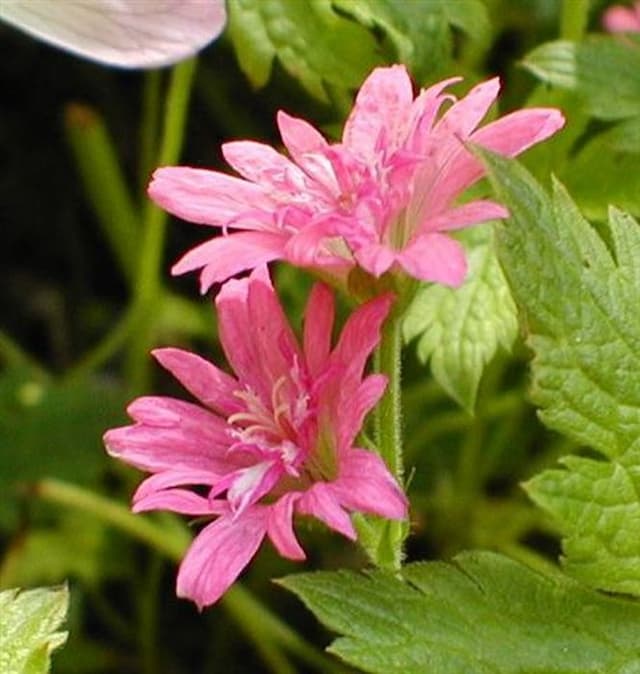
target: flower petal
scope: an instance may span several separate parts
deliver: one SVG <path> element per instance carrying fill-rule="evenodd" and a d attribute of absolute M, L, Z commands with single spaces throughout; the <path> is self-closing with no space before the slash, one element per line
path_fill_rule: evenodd
<path fill-rule="evenodd" d="M 360 375 L 369 356 L 380 340 L 380 333 L 381 327 L 388 314 L 394 299 L 392 293 L 386 293 L 363 305 L 350 315 L 345 324 L 336 346 L 331 356 L 332 361 L 342 366 L 348 366 Z"/>
<path fill-rule="evenodd" d="M 225 421 L 196 405 L 170 398 L 156 397 L 143 397 L 136 400 L 129 406 L 128 412 L 138 423 L 129 426 L 112 429 L 105 433 L 104 441 L 109 454 L 124 461 L 137 468 L 151 472 L 180 468 L 209 471 L 217 475 L 225 473 L 238 467 L 225 455 L 230 442 Z"/>
<path fill-rule="evenodd" d="M 401 520 L 407 518 L 408 504 L 407 499 L 381 458 L 372 452 L 360 449 L 352 449 L 341 457 L 340 475 L 330 486 L 342 506 L 355 511 L 373 514 L 388 518 Z"/>
<path fill-rule="evenodd" d="M 343 142 L 355 155 L 361 157 L 366 161 L 372 160 L 378 147 L 388 144 L 397 143 L 398 137 L 405 128 L 409 117 L 413 100 L 412 84 L 406 69 L 402 64 L 393 66 L 376 68 L 368 77 L 359 90 L 353 109 L 344 127 Z"/>
<path fill-rule="evenodd" d="M 434 131 L 437 135 L 446 138 L 456 138 L 460 140 L 466 139 L 482 120 L 497 97 L 500 87 L 500 79 L 496 77 L 478 84 L 461 99 L 451 106 L 435 126 Z"/>
<path fill-rule="evenodd" d="M 225 417 L 238 411 L 241 407 L 237 398 L 234 394 L 240 387 L 239 382 L 206 360 L 185 350 L 174 348 L 153 349 L 152 354 L 161 365 L 166 369 L 193 395 L 207 406 Z"/>
<path fill-rule="evenodd" d="M 277 461 L 267 460 L 241 469 L 234 475 L 227 492 L 227 499 L 235 517 L 240 515 L 270 491 L 280 479 L 284 471 L 282 467 Z"/>
<path fill-rule="evenodd" d="M 267 534 L 280 555 L 288 559 L 299 561 L 304 560 L 306 556 L 295 535 L 293 528 L 293 512 L 295 504 L 300 497 L 299 493 L 289 493 L 281 498 L 273 505 L 269 509 L 269 516 L 267 526 Z"/>
<path fill-rule="evenodd" d="M 212 486 L 217 482 L 220 476 L 210 471 L 189 469 L 168 469 L 157 473 L 147 478 L 139 485 L 134 494 L 132 499 L 135 504 L 142 499 L 154 493 L 161 492 L 169 488 L 177 486 L 189 486 L 201 485 Z"/>
<path fill-rule="evenodd" d="M 396 252 L 392 250 L 389 246 L 375 242 L 371 242 L 366 244 L 354 251 L 354 256 L 359 265 L 377 278 L 389 270 L 396 260 Z"/>
<path fill-rule="evenodd" d="M 640 32 L 640 2 L 636 1 L 632 7 L 628 7 L 620 5 L 615 5 L 607 9 L 604 13 L 602 21 L 605 29 L 609 32 L 615 33 L 622 32 Z"/>
<path fill-rule="evenodd" d="M 350 518 L 338 501 L 328 483 L 319 482 L 315 484 L 302 494 L 296 504 L 296 510 L 302 514 L 311 515 L 324 522 L 327 526 L 352 540 L 356 539 L 357 535 Z"/>
<path fill-rule="evenodd" d="M 383 394 L 387 385 L 387 376 L 379 374 L 375 374 L 367 377 L 357 388 L 354 392 L 349 391 L 347 395 L 339 396 L 334 416 L 338 440 L 338 451 L 350 449 L 354 440 L 362 428 L 365 417 L 379 401 Z M 348 387 L 343 387 L 342 391 L 346 392 Z"/>
<path fill-rule="evenodd" d="M 507 208 L 500 204 L 489 200 L 476 200 L 447 210 L 443 213 L 434 217 L 430 218 L 420 226 L 420 230 L 425 233 L 459 229 L 491 220 L 509 217 L 509 212 Z"/>
<path fill-rule="evenodd" d="M 281 137 L 286 148 L 293 160 L 299 164 L 305 154 L 320 152 L 326 148 L 328 144 L 324 138 L 312 125 L 301 119 L 293 117 L 282 111 L 278 111 L 277 116 L 277 122 Z"/>
<path fill-rule="evenodd" d="M 155 203 L 173 215 L 194 223 L 216 226 L 233 226 L 232 220 L 245 212 L 263 208 L 268 209 L 273 208 L 274 203 L 261 186 L 226 174 L 204 169 L 185 167 L 162 167 L 155 170 L 152 180 L 148 188 L 148 194 Z M 252 227 L 251 220 L 243 221 L 242 228 L 261 230 L 265 226 L 257 220 Z"/>
<path fill-rule="evenodd" d="M 455 287 L 459 286 L 466 276 L 467 266 L 464 249 L 459 242 L 445 235 L 434 232 L 417 236 L 398 256 L 398 261 L 409 275 L 424 281 L 436 282 Z"/>
<path fill-rule="evenodd" d="M 226 22 L 225 0 L 154 0 L 149 5 L 134 0 L 53 0 L 48 2 L 10 1 L 0 3 L 0 18 L 23 30 L 33 36 L 78 55 L 104 64 L 128 68 L 146 68 L 164 66 L 186 58 L 205 46 L 220 34 Z"/>
<path fill-rule="evenodd" d="M 252 141 L 234 141 L 222 144 L 222 152 L 227 162 L 245 178 L 268 189 L 284 189 L 292 183 L 298 184 L 300 188 L 304 188 L 304 178 L 301 170 L 287 158 L 268 145 Z"/>
<path fill-rule="evenodd" d="M 177 579 L 177 596 L 194 600 L 200 610 L 216 602 L 238 577 L 257 551 L 266 533 L 267 512 L 261 508 L 251 508 L 240 517 L 233 519 L 229 516 L 223 516 L 203 529 L 194 540 L 181 563 Z"/>
<path fill-rule="evenodd" d="M 248 316 L 250 331 L 244 338 L 253 340 L 257 359 L 256 367 L 260 368 L 263 380 L 271 383 L 270 388 L 282 378 L 288 379 L 293 365 L 302 361 L 302 355 L 298 343 L 280 302 L 271 284 L 266 268 L 255 270 L 250 277 L 247 300 Z"/>
<path fill-rule="evenodd" d="M 283 257 L 283 251 L 287 236 L 281 234 L 266 232 L 240 232 L 210 240 L 196 247 L 183 256 L 172 268 L 172 274 L 177 275 L 203 267 L 200 280 L 201 292 L 206 292 L 213 284 L 222 282 L 238 273 Z"/>
<path fill-rule="evenodd" d="M 329 356 L 331 344 L 331 338 L 335 312 L 333 294 L 325 284 L 316 283 L 313 287 L 305 309 L 304 329 L 303 342 L 305 359 L 311 376 L 316 376 L 320 371 Z"/>
<path fill-rule="evenodd" d="M 561 112 L 555 109 L 533 108 L 514 112 L 487 125 L 470 135 L 469 141 L 497 153 L 511 157 L 517 156 L 524 151 L 554 134 L 563 127 L 565 121 Z M 457 147 L 451 153 L 429 195 L 432 211 L 437 213 L 441 209 L 447 207 L 449 203 L 484 175 L 484 169 L 480 162 L 459 142 Z"/>
<path fill-rule="evenodd" d="M 155 510 L 165 510 L 181 514 L 193 516 L 205 516 L 218 515 L 229 510 L 225 502 L 215 502 L 200 496 L 187 489 L 167 489 L 162 491 L 152 492 L 134 502 L 131 510 L 135 513 L 147 512 Z"/>

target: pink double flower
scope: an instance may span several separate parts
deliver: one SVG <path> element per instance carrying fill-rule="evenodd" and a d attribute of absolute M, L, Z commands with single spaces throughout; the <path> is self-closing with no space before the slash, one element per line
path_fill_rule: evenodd
<path fill-rule="evenodd" d="M 266 535 L 282 556 L 299 561 L 305 556 L 292 527 L 294 514 L 313 516 L 348 538 L 357 538 L 349 513 L 355 511 L 401 520 L 408 514 L 406 497 L 379 456 L 354 445 L 367 413 L 374 407 L 386 387 L 386 376 L 375 374 L 364 376 L 365 363 L 380 339 L 380 329 L 393 300 L 386 294 L 360 307 L 348 318 L 335 348 L 330 348 L 334 318 L 333 294 L 324 284 L 315 285 L 307 305 L 302 346 L 293 333 L 263 266 L 246 278 L 227 282 L 216 298 L 221 343 L 235 377 L 191 353 L 172 348 L 155 350 L 154 356 L 198 400 L 197 404 L 166 397 L 141 397 L 127 409 L 135 424 L 106 432 L 105 441 L 109 454 L 153 475 L 142 482 L 133 499 L 135 512 L 159 509 L 213 519 L 195 538 L 181 565 L 177 582 L 177 595 L 192 599 L 200 608 L 218 600 L 252 558 Z"/>
<path fill-rule="evenodd" d="M 491 200 L 482 199 L 459 203 L 460 195 L 484 175 L 483 168 L 465 145 L 472 142 L 504 155 L 514 156 L 554 134 L 565 122 L 557 109 L 535 108 L 520 110 L 478 128 L 497 96 L 500 86 L 497 77 L 477 85 L 461 100 L 446 91 L 461 78 L 448 79 L 420 92 L 414 99 L 411 81 L 403 65 L 375 69 L 361 87 L 339 143 L 329 143 L 311 124 L 280 111 L 277 122 L 288 157 L 269 146 L 249 140 L 223 144 L 223 155 L 240 177 L 198 168 L 168 167 L 157 169 L 148 191 L 153 200 L 169 212 L 189 221 L 221 228 L 222 233 L 187 253 L 173 268 L 175 274 L 201 269 L 202 291 L 240 272 L 278 259 L 343 278 L 356 264 L 376 278 L 387 272 L 399 272 L 421 280 L 458 286 L 465 278 L 466 264 L 463 248 L 447 232 L 508 215 L 505 207 Z"/>

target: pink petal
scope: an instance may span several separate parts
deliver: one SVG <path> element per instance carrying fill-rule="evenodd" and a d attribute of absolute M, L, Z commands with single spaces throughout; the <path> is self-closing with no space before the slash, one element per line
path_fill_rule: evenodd
<path fill-rule="evenodd" d="M 417 154 L 424 154 L 430 139 L 431 130 L 434 124 L 437 115 L 443 103 L 448 100 L 456 100 L 452 95 L 441 95 L 444 89 L 462 80 L 462 77 L 454 77 L 442 81 L 421 92 L 412 104 L 412 127 L 404 147 L 409 152 Z"/>
<path fill-rule="evenodd" d="M 298 343 L 278 298 L 267 276 L 259 279 L 255 271 L 251 276 L 249 285 L 247 302 L 248 310 L 248 318 L 251 330 L 249 337 L 254 343 L 257 360 L 255 367 L 260 369 L 263 379 L 273 384 L 283 377 L 288 378 L 295 362 L 300 363 L 302 358 Z"/>
<path fill-rule="evenodd" d="M 200 496 L 189 490 L 183 489 L 168 489 L 163 491 L 153 492 L 135 501 L 131 511 L 135 513 L 147 512 L 155 510 L 164 510 L 186 515 L 197 516 L 215 515 L 228 510 L 226 503 L 217 502 L 218 508 L 214 507 L 216 503 Z"/>
<path fill-rule="evenodd" d="M 164 167 L 156 169 L 148 189 L 148 194 L 154 202 L 170 213 L 187 221 L 215 226 L 233 226 L 233 219 L 246 212 L 262 208 L 268 210 L 274 208 L 274 203 L 262 187 L 238 178 L 214 171 L 187 167 Z M 242 228 L 261 230 L 265 227 L 257 220 L 252 228 L 250 221 L 242 224 Z"/>
<path fill-rule="evenodd" d="M 287 236 L 279 233 L 259 232 L 240 232 L 226 236 L 222 236 L 208 241 L 196 247 L 183 256 L 172 268 L 172 274 L 176 275 L 204 267 L 201 276 L 201 292 L 205 292 L 215 283 L 219 283 L 242 271 L 282 258 Z"/>
<path fill-rule="evenodd" d="M 384 68 L 376 68 L 368 77 L 358 92 L 354 107 L 345 125 L 342 142 L 356 155 L 368 161 L 373 159 L 378 148 L 385 143 L 397 142 L 397 137 L 404 128 L 407 122 L 413 98 L 412 84 L 405 67 L 400 64 Z"/>
<path fill-rule="evenodd" d="M 278 111 L 277 116 L 277 122 L 283 142 L 293 160 L 299 163 L 304 154 L 320 152 L 328 146 L 327 142 L 321 134 L 312 126 L 304 120 L 293 117 L 282 111 Z"/>
<path fill-rule="evenodd" d="M 409 275 L 424 281 L 436 282 L 455 287 L 459 286 L 465 278 L 467 268 L 465 252 L 460 243 L 446 235 L 433 232 L 416 237 L 399 255 L 399 262 Z"/>
<path fill-rule="evenodd" d="M 506 156 L 513 157 L 551 136 L 563 127 L 565 120 L 560 111 L 553 109 L 533 108 L 518 111 L 505 116 L 471 134 L 469 141 L 492 151 Z M 430 195 L 431 208 L 436 212 L 447 205 L 480 178 L 484 175 L 484 169 L 480 162 L 474 157 L 464 145 L 460 144 L 451 154 Z"/>
<path fill-rule="evenodd" d="M 227 499 L 235 516 L 239 516 L 261 498 L 269 493 L 282 476 L 284 471 L 280 463 L 273 460 L 267 460 L 239 470 L 235 474 L 227 492 Z"/>
<path fill-rule="evenodd" d="M 129 426 L 108 430 L 103 437 L 109 454 L 145 471 L 156 472 L 173 468 L 181 468 L 208 471 L 220 475 L 236 467 L 225 455 L 230 443 L 226 422 L 198 406 L 174 399 L 158 397 L 144 397 L 136 400 L 128 408 L 129 414 L 139 422 Z"/>
<path fill-rule="evenodd" d="M 337 344 L 331 356 L 332 361 L 342 366 L 346 365 L 353 367 L 355 371 L 361 373 L 369 356 L 380 340 L 380 333 L 381 327 L 388 314 L 394 299 L 392 294 L 386 293 L 363 305 L 350 315 L 343 329 Z"/>
<path fill-rule="evenodd" d="M 636 1 L 633 7 L 628 7 L 617 5 L 611 7 L 605 11 L 602 19 L 604 28 L 609 32 L 615 33 L 622 32 L 640 32 L 640 2 Z"/>
<path fill-rule="evenodd" d="M 304 560 L 306 556 L 295 535 L 293 528 L 293 510 L 296 503 L 300 496 L 298 493 L 289 493 L 281 498 L 273 505 L 269 507 L 269 516 L 267 526 L 267 534 L 281 556 L 292 560 L 299 561 Z"/>
<path fill-rule="evenodd" d="M 323 264 L 323 257 L 327 256 L 326 244 L 328 239 L 336 236 L 335 219 L 331 216 L 314 222 L 310 221 L 302 227 L 297 232 L 292 234 L 285 246 L 285 259 L 295 266 L 310 267 Z M 350 252 L 345 249 L 345 264 L 350 262 L 346 257 Z M 338 261 L 334 259 L 334 263 Z"/>
<path fill-rule="evenodd" d="M 177 486 L 190 486 L 203 485 L 212 486 L 219 480 L 221 476 L 209 471 L 190 469 L 167 469 L 143 480 L 136 490 L 132 499 L 134 503 L 148 496 L 153 493 L 159 492 Z"/>
<path fill-rule="evenodd" d="M 352 540 L 356 539 L 357 535 L 349 516 L 341 507 L 328 484 L 319 482 L 313 485 L 306 492 L 302 493 L 295 509 L 302 514 L 311 515 L 324 522 L 327 526 Z"/>
<path fill-rule="evenodd" d="M 216 305 L 219 315 L 219 330 L 220 340 L 228 360 L 241 381 L 248 385 L 266 401 L 270 402 L 273 384 L 283 376 L 288 377 L 295 358 L 302 358 L 296 339 L 269 280 L 265 267 L 257 267 L 249 278 L 226 283 L 216 298 Z"/>
<path fill-rule="evenodd" d="M 238 577 L 257 551 L 266 533 L 266 511 L 260 508 L 252 508 L 236 519 L 224 515 L 203 529 L 194 540 L 182 561 L 177 578 L 177 596 L 194 600 L 200 610 L 216 602 Z"/>
<path fill-rule="evenodd" d="M 517 155 L 534 145 L 550 137 L 565 125 L 565 118 L 559 110 L 548 108 L 530 108 L 520 110 L 507 115 L 485 126 L 470 136 L 471 142 L 478 144 L 497 153 L 512 157 Z"/>
<path fill-rule="evenodd" d="M 430 218 L 420 226 L 420 231 L 426 233 L 459 229 L 491 220 L 509 217 L 509 211 L 502 205 L 489 200 L 476 200 L 457 207 L 451 208 L 437 216 Z"/>
<path fill-rule="evenodd" d="M 232 279 L 225 283 L 216 297 L 215 303 L 218 314 L 218 328 L 219 338 L 228 361 L 239 380 L 243 385 L 256 393 L 265 401 L 269 401 L 271 394 L 271 382 L 265 382 L 256 351 L 255 341 L 250 338 L 252 328 L 248 312 L 248 298 L 249 278 L 238 279 Z"/>
<path fill-rule="evenodd" d="M 482 120 L 497 97 L 500 87 L 500 82 L 497 77 L 479 84 L 472 88 L 470 92 L 460 100 L 451 106 L 435 126 L 434 131 L 437 135 L 447 138 L 456 137 L 461 140 L 466 139 Z"/>
<path fill-rule="evenodd" d="M 299 168 L 284 156 L 268 145 L 252 141 L 234 141 L 222 144 L 222 152 L 227 162 L 246 179 L 264 186 L 268 190 L 281 188 L 293 180 L 300 184 L 304 184 L 302 173 Z"/>
<path fill-rule="evenodd" d="M 3 2 L 0 11 L 1 18 L 35 37 L 85 58 L 109 65 L 127 68 L 149 68 L 167 65 L 186 58 L 201 49 L 220 34 L 226 22 L 225 0 L 153 0 L 153 4 L 146 5 L 138 0 L 53 0 L 49 2 L 15 1 Z"/>
<path fill-rule="evenodd" d="M 367 377 L 358 387 L 355 392 L 350 393 L 347 398 L 341 400 L 340 408 L 336 410 L 335 424 L 337 428 L 338 444 L 338 451 L 351 447 L 357 435 L 361 430 L 366 416 L 379 401 L 383 394 L 387 385 L 387 376 L 378 374 Z"/>
<path fill-rule="evenodd" d="M 234 394 L 240 387 L 239 382 L 206 360 L 192 353 L 176 348 L 163 348 L 152 351 L 153 356 L 166 369 L 193 395 L 207 406 L 225 417 L 238 411 L 241 407 L 237 398 Z"/>
<path fill-rule="evenodd" d="M 374 242 L 363 245 L 354 251 L 354 257 L 360 266 L 376 277 L 380 277 L 384 273 L 389 270 L 396 260 L 396 252 L 386 245 Z"/>
<path fill-rule="evenodd" d="M 331 340 L 335 311 L 333 294 L 325 284 L 316 283 L 313 287 L 305 309 L 304 330 L 303 342 L 305 359 L 311 376 L 316 376 L 324 365 L 330 353 Z"/>
<path fill-rule="evenodd" d="M 372 452 L 360 449 L 353 449 L 341 456 L 340 475 L 330 486 L 341 505 L 351 510 L 373 514 L 388 518 L 401 520 L 407 518 L 408 504 L 407 498 L 392 476 L 384 462 L 380 457 Z"/>

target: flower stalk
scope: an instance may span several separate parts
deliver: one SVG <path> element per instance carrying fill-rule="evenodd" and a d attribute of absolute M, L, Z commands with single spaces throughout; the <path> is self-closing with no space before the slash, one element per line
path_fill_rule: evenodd
<path fill-rule="evenodd" d="M 153 340 L 154 319 L 157 309 L 161 292 L 161 272 L 166 236 L 167 213 L 147 202 L 144 210 L 142 239 L 140 248 L 141 256 L 138 262 L 138 274 L 136 278 L 134 306 L 136 317 L 128 358 L 128 379 L 134 393 L 141 392 L 147 388 L 150 363 L 148 356 Z M 186 118 L 196 67 L 197 60 L 193 58 L 179 64 L 173 69 L 166 101 L 163 130 L 163 136 L 158 158 L 160 165 L 169 164 L 177 161 L 183 144 L 186 126 Z"/>
<path fill-rule="evenodd" d="M 402 397 L 401 380 L 402 316 L 394 311 L 383 326 L 381 342 L 374 355 L 375 367 L 376 372 L 386 375 L 388 382 L 386 390 L 376 409 L 375 416 L 375 435 L 378 452 L 399 484 L 402 485 L 404 469 L 402 451 Z M 405 537 L 406 523 L 396 521 L 386 521 L 381 524 L 383 531 L 373 560 L 378 566 L 396 571 L 400 569 L 403 556 L 403 542 Z"/>

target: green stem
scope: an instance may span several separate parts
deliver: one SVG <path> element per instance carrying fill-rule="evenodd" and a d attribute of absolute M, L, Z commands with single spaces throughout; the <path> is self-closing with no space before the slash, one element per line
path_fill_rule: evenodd
<path fill-rule="evenodd" d="M 32 372 L 34 376 L 43 381 L 48 379 L 49 375 L 43 367 L 29 354 L 25 351 L 5 332 L 0 329 L 0 358 L 7 366 L 22 367 L 28 368 Z"/>
<path fill-rule="evenodd" d="M 401 485 L 403 476 L 401 415 L 402 411 L 401 388 L 401 322 L 396 316 L 391 316 L 384 326 L 380 343 L 375 355 L 375 365 L 376 371 L 387 376 L 388 380 L 387 388 L 376 410 L 376 439 L 379 452 L 389 468 Z"/>
<path fill-rule="evenodd" d="M 143 230 L 135 289 L 136 293 L 134 303 L 136 315 L 136 324 L 128 356 L 128 378 L 134 395 L 147 389 L 150 362 L 147 354 L 153 341 L 155 322 L 161 298 L 161 275 L 166 235 L 167 214 L 147 200 L 144 210 L 143 221 Z M 196 59 L 190 59 L 179 64 L 173 69 L 165 106 L 163 133 L 158 162 L 161 166 L 177 163 L 184 138 L 187 112 L 196 66 Z"/>
<path fill-rule="evenodd" d="M 560 31 L 561 38 L 566 40 L 579 41 L 585 34 L 588 22 L 590 0 L 563 0 Z"/>
<path fill-rule="evenodd" d="M 114 142 L 110 137 L 104 123 L 98 113 L 85 105 L 73 104 L 66 107 L 65 122 L 68 141 L 73 152 L 83 185 L 100 223 L 105 236 L 125 278 L 131 283 L 135 275 L 135 256 L 139 241 L 139 217 L 122 171 L 115 149 Z"/>
<path fill-rule="evenodd" d="M 159 133 L 161 90 L 162 79 L 160 70 L 150 70 L 145 73 L 140 131 L 140 148 L 139 171 L 140 193 L 145 195 L 150 173 L 154 166 L 154 161 L 157 155 L 157 144 Z"/>
<path fill-rule="evenodd" d="M 388 380 L 386 391 L 376 409 L 375 422 L 375 433 L 378 452 L 381 456 L 401 486 L 403 482 L 402 431 L 401 351 L 402 342 L 401 325 L 401 317 L 394 313 L 387 320 L 383 328 L 381 340 L 375 354 L 375 370 L 387 376 Z M 379 566 L 396 571 L 400 569 L 403 556 L 402 550 L 406 527 L 404 522 L 391 521 L 385 523 L 378 548 L 377 559 L 372 560 Z"/>
<path fill-rule="evenodd" d="M 154 674 L 158 671 L 157 642 L 159 606 L 159 587 L 162 575 L 163 565 L 163 559 L 154 551 L 145 570 L 145 577 L 141 579 L 138 610 L 138 639 L 140 647 L 142 664 L 142 673 L 147 674 Z"/>
<path fill-rule="evenodd" d="M 102 340 L 77 362 L 64 376 L 64 381 L 77 381 L 82 379 L 92 372 L 96 370 L 112 357 L 127 341 L 135 325 L 136 312 L 132 304 L 124 314 Z"/>
<path fill-rule="evenodd" d="M 160 525 L 154 519 L 133 514 L 126 506 L 82 488 L 52 478 L 40 481 L 35 487 L 35 495 L 46 501 L 73 508 L 111 525 L 151 547 L 175 563 L 181 561 L 190 542 L 191 538 L 185 529 Z M 256 646 L 260 652 L 264 652 L 264 644 L 259 642 L 272 640 L 318 672 L 326 672 L 337 669 L 334 662 L 309 644 L 240 585 L 236 584 L 222 597 L 221 604 L 245 633 L 256 641 Z"/>

